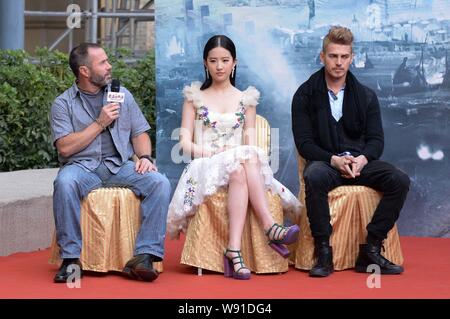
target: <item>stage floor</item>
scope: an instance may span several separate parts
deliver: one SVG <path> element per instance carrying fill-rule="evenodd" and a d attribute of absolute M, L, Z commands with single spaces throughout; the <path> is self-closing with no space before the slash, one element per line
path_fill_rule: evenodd
<path fill-rule="evenodd" d="M 164 263 L 164 271 L 155 282 L 149 283 L 130 280 L 114 273 L 103 275 L 88 274 L 83 277 L 80 288 L 69 288 L 64 284 L 54 284 L 52 280 L 58 266 L 48 264 L 49 250 L 27 253 L 18 253 L 0 258 L 0 298 L 15 299 L 27 298 L 52 299 L 79 298 L 88 299 L 92 298 L 109 299 L 113 298 L 184 299 L 319 299 L 327 298 L 338 299 L 354 298 L 359 299 L 408 299 L 412 298 L 427 299 L 450 299 L 450 238 L 401 237 L 402 248 L 405 259 L 403 275 L 381 276 L 381 288 L 368 288 L 367 281 L 369 274 L 362 274 L 349 270 L 336 272 L 327 278 L 310 278 L 307 272 L 297 270 L 292 267 L 286 274 L 254 275 L 247 282 L 225 278 L 222 274 L 204 271 L 203 276 L 199 277 L 195 268 L 179 264 L 183 240 L 166 240 L 166 255 Z"/>

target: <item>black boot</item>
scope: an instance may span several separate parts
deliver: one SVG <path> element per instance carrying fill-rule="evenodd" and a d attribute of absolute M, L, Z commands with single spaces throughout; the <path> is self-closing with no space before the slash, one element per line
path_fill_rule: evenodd
<path fill-rule="evenodd" d="M 149 254 L 139 254 L 134 257 L 128 261 L 123 270 L 123 273 L 127 276 L 132 279 L 147 281 L 151 282 L 157 278 L 159 274 L 157 270 L 153 268 L 153 261 L 159 258 Z"/>
<path fill-rule="evenodd" d="M 323 242 L 319 242 L 315 244 L 315 255 L 317 258 L 317 262 L 311 270 L 310 269 L 309 276 L 312 277 L 326 277 L 330 275 L 334 270 L 333 261 L 332 248 L 327 240 Z"/>
<path fill-rule="evenodd" d="M 63 259 L 62 263 L 59 269 L 54 278 L 54 282 L 57 283 L 67 283 L 68 278 L 77 270 L 73 267 L 79 267 L 80 271 L 80 279 L 83 275 L 83 271 L 81 265 L 81 264 L 78 258 L 74 258 L 66 259 L 68 258 L 64 259 Z M 72 265 L 73 265 L 70 270 L 70 272 L 68 268 Z"/>
<path fill-rule="evenodd" d="M 367 266 L 374 264 L 379 266 L 381 274 L 400 274 L 405 270 L 400 266 L 393 263 L 381 255 L 382 240 L 378 239 L 368 239 L 367 244 L 361 244 L 356 262 L 355 268 L 356 272 L 366 273 L 367 272 L 371 273 L 372 272 L 367 270 Z"/>

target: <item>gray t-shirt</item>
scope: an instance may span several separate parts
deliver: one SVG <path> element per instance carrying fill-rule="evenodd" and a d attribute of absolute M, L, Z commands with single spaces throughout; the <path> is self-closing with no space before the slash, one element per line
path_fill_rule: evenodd
<path fill-rule="evenodd" d="M 107 129 L 100 134 L 101 144 L 102 161 L 115 163 L 120 162 L 120 154 L 118 153 L 113 141 L 108 127 Z M 90 109 L 95 117 L 98 118 L 103 107 L 103 102 L 104 90 L 100 90 L 98 93 L 93 94 L 80 90 L 81 97 L 86 104 Z"/>
<path fill-rule="evenodd" d="M 119 156 L 105 163 L 112 173 L 117 173 L 122 165 L 134 154 L 131 138 L 139 135 L 149 130 L 150 126 L 143 115 L 139 107 L 136 103 L 131 93 L 125 88 L 121 87 L 120 92 L 125 93 L 125 99 L 121 106 L 119 116 L 108 129 L 115 147 Z M 50 120 L 51 124 L 53 144 L 59 139 L 72 133 L 81 131 L 94 122 L 97 117 L 82 97 L 78 86 L 74 83 L 71 87 L 55 99 L 51 109 L 51 116 Z M 93 171 L 98 167 L 102 160 L 102 134 L 99 134 L 87 147 L 71 156 L 66 158 L 59 154 L 59 160 L 62 165 L 75 163 L 88 171 Z M 107 105 L 106 94 L 104 94 L 102 105 Z M 104 92 L 108 90 L 106 86 Z"/>

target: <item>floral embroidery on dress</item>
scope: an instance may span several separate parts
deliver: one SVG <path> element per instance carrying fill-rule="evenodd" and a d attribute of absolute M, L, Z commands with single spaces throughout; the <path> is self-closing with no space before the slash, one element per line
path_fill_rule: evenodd
<path fill-rule="evenodd" d="M 191 177 L 186 181 L 187 187 L 187 189 L 184 196 L 184 205 L 187 205 L 191 207 L 193 205 L 193 201 L 195 193 L 197 182 Z"/>
<path fill-rule="evenodd" d="M 209 110 L 207 106 L 203 105 L 199 107 L 198 117 L 203 123 L 206 127 L 210 127 L 214 129 L 216 129 L 217 123 L 217 121 L 213 121 L 212 123 L 209 117 Z M 236 129 L 240 127 L 245 121 L 245 107 L 242 100 L 239 103 L 239 110 L 235 114 L 237 118 L 236 119 L 236 123 L 233 127 L 233 129 Z"/>
<path fill-rule="evenodd" d="M 245 121 L 245 107 L 242 100 L 239 103 L 240 107 L 239 110 L 240 111 L 235 113 L 236 117 L 237 115 L 237 121 L 235 125 L 234 124 L 233 129 L 236 129 L 240 127 Z"/>
<path fill-rule="evenodd" d="M 227 141 L 235 135 L 234 131 L 244 125 L 245 119 L 245 106 L 242 98 L 239 102 L 239 109 L 234 113 L 236 117 L 236 123 L 231 127 L 231 131 L 227 129 L 227 132 L 224 132 L 218 128 L 218 121 L 212 121 L 209 117 L 210 112 L 207 106 L 203 105 L 199 107 L 197 112 L 198 116 L 198 119 L 202 121 L 203 125 L 207 127 L 212 128 L 212 133 L 211 146 L 214 151 L 220 148 L 220 144 L 226 143 Z"/>
<path fill-rule="evenodd" d="M 208 108 L 205 106 L 200 106 L 198 116 L 201 121 L 202 121 L 205 126 L 210 126 L 210 122 L 209 115 L 208 117 L 209 112 Z"/>

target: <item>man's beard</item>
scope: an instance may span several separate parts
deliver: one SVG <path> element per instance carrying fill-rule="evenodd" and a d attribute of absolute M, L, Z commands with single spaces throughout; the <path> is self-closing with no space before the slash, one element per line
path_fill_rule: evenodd
<path fill-rule="evenodd" d="M 89 80 L 91 83 L 92 84 L 100 88 L 105 86 L 109 84 L 111 81 L 111 77 L 107 78 L 110 74 L 103 76 L 95 75 L 95 74 L 90 76 Z"/>

